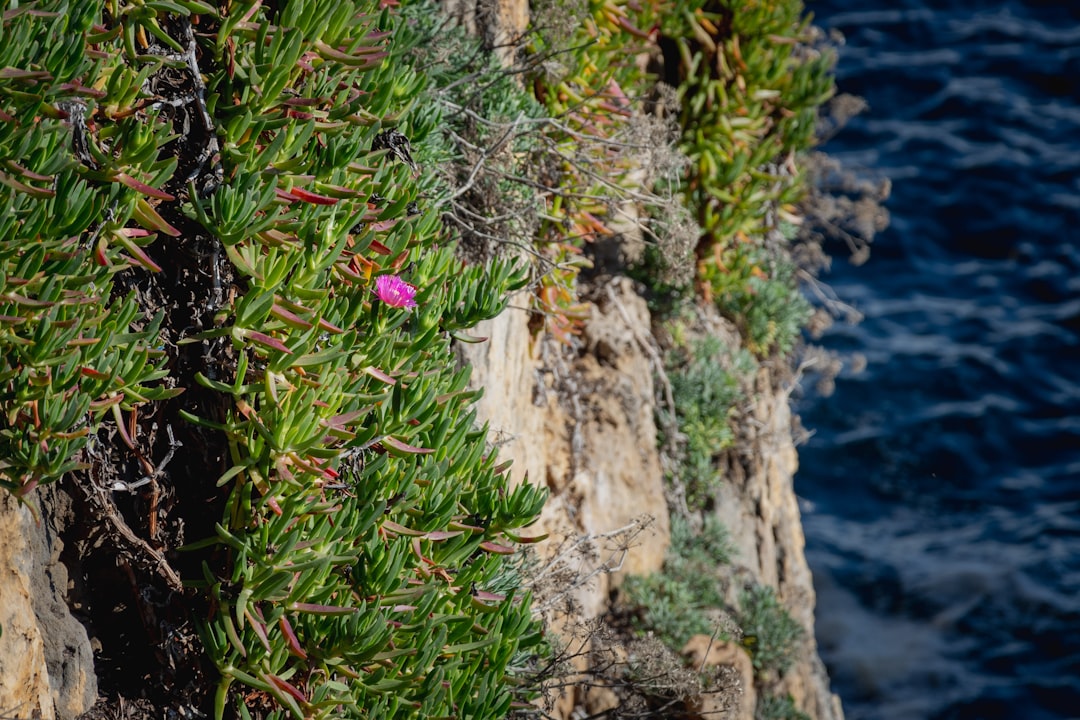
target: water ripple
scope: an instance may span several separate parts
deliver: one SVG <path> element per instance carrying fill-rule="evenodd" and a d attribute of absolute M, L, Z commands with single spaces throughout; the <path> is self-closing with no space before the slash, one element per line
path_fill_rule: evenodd
<path fill-rule="evenodd" d="M 818 639 L 850 718 L 1029 718 L 1036 720 L 1075 717 L 1080 704 L 1080 635 L 1080 431 L 1080 125 L 1080 3 L 1007 2 L 979 10 L 960 0 L 899 0 L 855 11 L 839 0 L 810 4 L 819 21 L 848 35 L 837 72 L 842 90 L 866 96 L 871 110 L 825 149 L 846 162 L 884 173 L 893 180 L 892 227 L 878 239 L 871 262 L 857 270 L 836 262 L 829 283 L 867 317 L 860 326 L 835 326 L 823 341 L 841 353 L 859 351 L 868 359 L 864 374 L 842 373 L 832 399 L 805 398 L 799 411 L 815 434 L 804 451 L 796 487 L 803 496 L 808 551 L 819 592 Z"/>

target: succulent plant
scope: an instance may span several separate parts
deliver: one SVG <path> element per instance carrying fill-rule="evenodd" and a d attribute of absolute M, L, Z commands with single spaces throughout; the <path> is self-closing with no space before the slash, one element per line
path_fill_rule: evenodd
<path fill-rule="evenodd" d="M 698 282 L 707 300 L 715 300 L 722 311 L 742 327 L 749 348 L 760 355 L 789 352 L 811 312 L 796 286 L 790 261 L 769 243 L 783 219 L 797 220 L 796 205 L 805 188 L 796 157 L 813 146 L 817 108 L 833 94 L 832 55 L 818 46 L 800 0 L 776 2 L 732 2 L 728 0 L 696 0 L 662 16 L 661 33 L 671 52 L 665 54 L 668 74 L 677 76 L 683 134 L 681 147 L 693 163 L 685 184 L 687 200 L 704 232 L 698 251 Z"/>
<path fill-rule="evenodd" d="M 142 248 L 170 228 L 158 223 L 154 205 L 163 193 L 152 186 L 176 163 L 157 157 L 155 144 L 163 142 L 168 128 L 121 117 L 98 137 L 90 137 L 87 106 L 100 103 L 106 113 L 128 101 L 138 73 L 121 69 L 114 55 L 95 60 L 86 51 L 84 35 L 93 35 L 96 10 L 91 4 L 58 4 L 55 13 L 25 6 L 4 12 L 4 41 L 0 46 L 0 202 L 6 210 L 0 218 L 0 401 L 0 485 L 19 496 L 80 466 L 79 454 L 103 419 L 112 419 L 123 429 L 125 415 L 181 392 L 169 382 L 156 332 L 162 317 L 141 314 L 136 293 L 117 293 L 113 280 L 125 267 L 154 265 Z"/>
<path fill-rule="evenodd" d="M 518 685 L 513 669 L 542 642 L 526 596 L 517 589 L 513 555 L 544 504 L 543 490 L 509 482 L 470 406 L 476 395 L 451 348 L 478 321 L 495 316 L 529 279 L 520 264 L 497 253 L 471 265 L 459 258 L 440 203 L 459 192 L 434 163 L 447 158 L 448 133 L 460 119 L 445 98 L 460 78 L 442 81 L 417 65 L 426 33 L 387 1 L 256 0 L 44 0 L 7 9 L 0 20 L 0 318 L 0 485 L 29 502 L 35 487 L 62 479 L 80 488 L 98 520 L 137 525 L 112 494 L 144 491 L 152 506 L 144 526 L 122 528 L 133 577 L 165 583 L 197 625 L 217 675 L 216 717 L 500 717 L 532 690 Z M 532 252 L 546 259 L 536 293 L 549 333 L 568 341 L 587 310 L 575 293 L 585 244 L 610 233 L 609 210 L 633 195 L 634 158 L 614 149 L 649 81 L 632 59 L 660 34 L 677 48 L 684 149 L 695 163 L 681 190 L 706 232 L 697 267 L 706 295 L 747 322 L 756 352 L 782 348 L 800 314 L 784 291 L 793 285 L 760 238 L 799 195 L 798 174 L 777 169 L 809 143 L 814 107 L 831 91 L 826 60 L 806 54 L 799 3 L 642 3 L 590 2 L 562 70 L 500 99 L 516 113 L 509 126 L 540 128 L 508 137 L 514 163 L 545 153 L 544 175 L 523 184 L 505 171 L 492 186 L 535 205 L 544 236 Z M 215 507 L 221 515 L 190 524 L 209 536 L 187 538 L 184 580 L 170 564 L 182 532 L 155 527 L 157 497 L 166 490 L 188 507 Z M 538 35 L 533 57 L 549 58 L 556 50 Z"/>
<path fill-rule="evenodd" d="M 517 692 L 506 672 L 517 654 L 540 639 L 526 595 L 488 590 L 504 584 L 507 562 L 543 504 L 544 493 L 528 484 L 511 487 L 470 407 L 475 395 L 451 353 L 453 336 L 500 311 L 526 277 L 514 262 L 499 258 L 468 267 L 457 258 L 436 214 L 425 210 L 435 177 L 412 156 L 442 119 L 422 102 L 426 79 L 410 66 L 411 29 L 378 2 L 113 1 L 44 3 L 5 12 L 0 59 L 0 193 L 8 211 L 0 221 L 2 482 L 18 495 L 68 474 L 88 484 L 89 495 L 170 482 L 183 493 L 182 475 L 199 471 L 213 474 L 225 502 L 214 535 L 185 545 L 202 563 L 202 578 L 185 577 L 188 599 L 208 602 L 209 612 L 198 620 L 206 652 L 220 675 L 214 711 L 309 717 L 497 717 L 505 714 Z M 105 456 L 121 459 L 108 472 L 127 473 L 128 455 L 137 475 L 99 486 Z M 160 458 L 163 430 L 185 437 Z"/>

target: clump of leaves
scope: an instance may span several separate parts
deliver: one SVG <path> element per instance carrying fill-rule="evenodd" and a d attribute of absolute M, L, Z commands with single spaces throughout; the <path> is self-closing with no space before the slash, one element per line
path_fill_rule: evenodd
<path fill-rule="evenodd" d="M 662 34 L 674 43 L 682 81 L 678 88 L 689 155 L 696 163 L 691 182 L 692 204 L 698 208 L 702 226 L 715 242 L 730 242 L 739 233 L 758 238 L 771 224 L 768 217 L 771 205 L 793 203 L 802 191 L 797 175 L 782 173 L 780 165 L 789 155 L 809 148 L 814 141 L 817 108 L 833 95 L 832 55 L 815 50 L 810 26 L 799 0 L 765 3 L 737 3 L 730 0 L 695 0 L 662 17 Z"/>
<path fill-rule="evenodd" d="M 107 116 L 112 103 L 123 104 L 137 89 L 141 73 L 125 66 L 119 52 L 91 58 L 83 35 L 92 34 L 98 9 L 89 3 L 57 4 L 52 8 L 20 7 L 4 12 L 0 48 L 0 203 L 4 208 L 0 226 L 0 486 L 20 496 L 79 467 L 79 453 L 106 417 L 122 430 L 138 408 L 181 392 L 170 385 L 156 336 L 161 317 L 143 314 L 134 294 L 113 296 L 113 278 L 124 269 L 139 266 L 156 269 L 142 249 L 158 235 L 175 231 L 161 222 L 152 205 L 168 194 L 156 189 L 176 161 L 157 157 L 154 149 L 165 141 L 169 129 L 158 122 L 141 123 L 130 117 L 108 117 L 108 153 L 86 139 L 87 103 L 101 102 Z M 74 133 L 87 160 L 80 164 L 69 150 Z"/>
<path fill-rule="evenodd" d="M 764 677 L 776 677 L 783 674 L 795 661 L 805 630 L 787 611 L 779 602 L 773 588 L 761 585 L 754 585 L 741 593 L 737 620 L 743 631 L 743 642 L 751 657 L 756 675 Z"/>
<path fill-rule="evenodd" d="M 771 3 L 735 3 L 728 0 L 696 0 L 664 15 L 661 23 L 667 75 L 680 78 L 678 93 L 683 131 L 682 149 L 693 162 L 685 186 L 687 200 L 704 232 L 698 248 L 698 277 L 705 295 L 744 330 L 748 346 L 758 355 L 789 352 L 809 314 L 784 257 L 788 251 L 774 247 L 779 221 L 795 217 L 795 204 L 806 191 L 797 163 L 798 155 L 813 146 L 817 109 L 833 94 L 832 55 L 819 49 L 800 0 Z"/>
<path fill-rule="evenodd" d="M 677 155 L 666 151 L 672 143 L 666 136 L 657 141 L 654 123 L 643 117 L 639 100 L 651 83 L 634 59 L 647 49 L 648 29 L 655 20 L 656 4 L 603 0 L 588 0 L 537 13 L 529 51 L 535 65 L 529 76 L 537 96 L 552 120 L 542 130 L 544 205 L 539 249 L 556 270 L 544 277 L 539 294 L 541 310 L 546 314 L 546 330 L 566 342 L 587 316 L 587 307 L 578 300 L 576 284 L 579 270 L 591 264 L 582 257 L 586 245 L 617 236 L 618 206 L 648 198 L 663 203 L 653 192 L 654 175 L 670 175 L 667 158 Z"/>
<path fill-rule="evenodd" d="M 793 699 L 790 695 L 781 696 L 767 692 L 759 694 L 753 720 L 811 720 L 809 715 L 797 709 Z"/>
<path fill-rule="evenodd" d="M 5 12 L 0 64 L 0 192 L 9 212 L 0 223 L 0 324 L 3 485 L 19 494 L 75 468 L 89 434 L 120 436 L 152 484 L 164 476 L 165 459 L 152 458 L 146 435 L 159 422 L 212 450 L 186 463 L 215 478 L 227 498 L 214 535 L 186 546 L 202 559 L 202 579 L 185 578 L 211 611 L 197 619 L 208 656 L 220 675 L 213 713 L 271 717 L 500 717 L 519 694 L 508 672 L 541 639 L 525 592 L 504 566 L 544 504 L 544 492 L 527 484 L 512 488 L 476 422 L 466 368 L 459 368 L 450 347 L 454 336 L 503 310 L 509 293 L 524 286 L 527 274 L 509 260 L 494 258 L 479 266 L 462 263 L 427 201 L 443 187 L 411 154 L 442 121 L 439 107 L 424 103 L 425 78 L 408 63 L 419 35 L 376 0 L 344 2 L 236 0 L 219 8 L 197 0 L 44 4 Z M 195 263 L 207 286 L 180 288 L 154 257 L 181 255 Z M 139 305 L 158 293 L 181 300 L 167 304 L 170 336 Z M 182 388 L 198 402 L 167 404 Z"/>
<path fill-rule="evenodd" d="M 720 481 L 715 461 L 720 453 L 733 445 L 735 438 L 731 424 L 739 401 L 744 397 L 743 382 L 755 367 L 754 359 L 744 350 L 734 350 L 725 346 L 722 340 L 714 336 L 706 336 L 690 343 L 689 348 L 669 354 L 668 371 L 675 408 L 675 426 L 678 435 L 680 455 L 674 464 L 673 473 L 685 489 L 687 506 L 691 511 L 706 508 Z M 672 427 L 672 423 L 661 421 L 661 427 Z"/>
<path fill-rule="evenodd" d="M 736 639 L 748 650 L 757 678 L 774 679 L 784 673 L 795 661 L 805 631 L 780 603 L 772 587 L 754 584 L 743 590 L 733 615 L 734 627 L 717 629 L 712 614 L 726 606 L 722 567 L 730 564 L 733 550 L 725 528 L 714 515 L 704 515 L 700 528 L 694 529 L 688 520 L 678 515 L 672 515 L 672 542 L 661 571 L 648 576 L 629 576 L 622 587 L 626 606 L 636 613 L 639 628 L 651 632 L 669 647 L 679 651 L 693 635 L 717 633 L 724 640 Z"/>
<path fill-rule="evenodd" d="M 722 607 L 724 603 L 718 569 L 730 562 L 732 550 L 726 530 L 716 517 L 707 516 L 696 531 L 686 519 L 674 514 L 671 520 L 671 544 L 661 572 L 646 576 L 629 576 L 622 587 L 627 605 L 637 611 L 641 628 L 650 630 L 670 648 L 681 649 L 691 637 L 697 634 L 711 634 L 714 629 L 708 610 Z"/>
<path fill-rule="evenodd" d="M 724 316 L 732 319 L 740 330 L 747 348 L 760 357 L 775 351 L 785 356 L 792 351 L 812 313 L 812 307 L 799 290 L 795 277 L 795 267 L 786 254 L 774 252 L 746 243 L 725 248 L 718 244 L 713 246 L 713 256 L 720 258 L 716 264 L 700 263 L 700 278 L 708 290 L 707 294 Z"/>

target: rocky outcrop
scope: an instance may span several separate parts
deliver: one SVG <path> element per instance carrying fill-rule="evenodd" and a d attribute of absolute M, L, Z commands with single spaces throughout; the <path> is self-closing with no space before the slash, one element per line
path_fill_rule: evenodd
<path fill-rule="evenodd" d="M 681 652 L 689 667 L 700 669 L 726 667 L 732 668 L 738 679 L 737 703 L 728 703 L 723 696 L 703 697 L 694 709 L 696 716 L 713 720 L 751 720 L 754 716 L 757 698 L 754 682 L 754 671 L 751 659 L 744 649 L 731 642 L 718 642 L 715 638 L 705 635 L 695 635 L 687 643 Z"/>
<path fill-rule="evenodd" d="M 792 480 L 799 464 L 794 443 L 788 393 L 778 386 L 769 369 L 763 367 L 755 380 L 753 409 L 746 417 L 738 447 L 725 455 L 723 462 L 723 482 L 720 487 L 715 511 L 728 530 L 736 551 L 733 562 L 755 582 L 773 587 L 781 603 L 805 631 L 797 661 L 772 690 L 781 696 L 791 694 L 796 707 L 817 720 L 842 720 L 843 714 L 839 698 L 831 692 L 828 675 L 818 654 L 814 631 L 815 595 L 811 573 L 804 554 L 805 540 Z"/>
<path fill-rule="evenodd" d="M 519 299 L 513 308 L 477 330 L 489 342 L 462 347 L 462 358 L 474 366 L 473 384 L 486 392 L 478 407 L 480 419 L 490 424 L 502 458 L 514 460 L 514 479 L 543 484 L 552 492 L 539 525 L 553 537 L 540 551 L 549 563 L 565 562 L 566 547 L 578 549 L 582 564 L 536 590 L 542 609 L 553 584 L 572 599 L 575 611 L 584 622 L 608 612 L 609 596 L 624 574 L 659 571 L 670 539 L 662 470 L 656 446 L 653 376 L 659 369 L 648 309 L 627 278 L 616 278 L 592 290 L 596 300 L 575 353 L 534 340 L 527 326 L 528 296 Z M 737 448 L 722 457 L 723 477 L 715 509 L 737 547 L 732 566 L 717 573 L 735 607 L 739 588 L 749 583 L 774 587 L 781 603 L 805 631 L 797 663 L 763 690 L 793 699 L 795 706 L 815 720 L 843 720 L 839 698 L 830 692 L 828 677 L 814 640 L 814 588 L 804 553 L 804 537 L 792 480 L 798 464 L 787 392 L 766 366 L 752 382 L 753 405 L 744 415 Z M 501 40 L 519 35 L 528 24 L 528 5 L 520 0 L 448 0 L 443 9 L 502 56 L 503 63 L 512 63 Z M 756 693 L 749 658 L 741 648 L 723 644 L 723 652 L 688 648 L 696 662 L 724 666 L 734 678 L 734 692 L 702 699 L 697 716 L 753 719 Z M 583 688 L 576 693 L 564 693 L 554 714 L 566 718 L 577 706 L 587 715 L 598 711 L 597 688 Z M 703 312 L 704 331 L 737 348 L 739 340 L 732 327 L 712 314 Z M 652 518 L 648 533 L 626 547 L 640 517 Z"/>
<path fill-rule="evenodd" d="M 36 519 L 27 506 L 19 503 L 6 492 L 0 491 L 0 651 L 0 716 L 68 720 L 87 710 L 96 699 L 97 689 L 92 652 L 85 628 L 73 617 L 65 601 L 68 588 L 68 573 L 60 558 L 63 545 L 58 536 L 66 506 L 63 495 L 54 490 L 31 493 L 27 500 L 42 509 L 42 518 Z"/>
<path fill-rule="evenodd" d="M 595 539 L 593 568 L 616 564 L 620 572 L 594 575 L 571 591 L 582 620 L 599 617 L 609 610 L 609 595 L 624 574 L 659 571 L 670 537 L 656 438 L 650 316 L 629 280 L 620 277 L 594 290 L 595 301 L 578 350 L 571 353 L 537 343 L 529 333 L 525 312 L 512 309 L 476 330 L 489 341 L 462 347 L 463 359 L 473 364 L 475 385 L 485 390 L 478 407 L 481 419 L 489 423 L 501 456 L 514 461 L 514 478 L 546 485 L 552 494 L 538 528 L 553 535 L 540 552 L 551 559 L 575 537 Z M 746 582 L 771 586 L 786 609 L 806 630 L 797 663 L 766 689 L 781 696 L 790 694 L 796 706 L 815 720 L 842 720 L 840 700 L 829 691 L 829 681 L 814 642 L 814 589 L 804 554 L 804 536 L 792 482 L 798 460 L 794 445 L 788 396 L 764 367 L 753 381 L 751 410 L 744 416 L 737 449 L 723 455 L 723 477 L 715 508 L 736 547 L 732 565 L 717 576 L 734 598 Z M 744 690 L 741 700 L 717 697 L 699 708 L 703 718 L 714 700 L 726 708 L 721 717 L 753 720 L 754 690 L 749 660 L 742 648 L 718 644 L 709 662 L 734 669 Z M 603 543 L 644 513 L 656 520 L 634 546 L 611 562 L 613 549 Z M 595 694 L 582 689 L 576 700 L 585 710 Z M 738 342 L 729 329 L 716 326 L 708 331 Z M 562 717 L 568 717 L 574 703 L 561 703 Z M 578 575 L 591 575 L 587 567 Z"/>
<path fill-rule="evenodd" d="M 610 591 L 625 573 L 649 573 L 660 569 L 670 540 L 668 512 L 656 439 L 653 374 L 643 343 L 649 332 L 649 315 L 645 302 L 634 291 L 630 280 L 623 278 L 606 285 L 585 326 L 580 349 L 573 351 L 533 339 L 524 311 L 512 309 L 476 328 L 475 333 L 489 338 L 485 343 L 461 346 L 462 359 L 473 366 L 473 384 L 485 391 L 477 407 L 481 421 L 488 423 L 501 457 L 513 460 L 512 477 L 546 486 L 551 493 L 539 525 L 552 536 L 541 551 L 551 554 L 574 538 L 588 536 L 598 565 L 606 563 L 614 572 L 597 574 L 590 583 L 574 589 L 574 599 L 586 618 L 605 613 Z M 624 554 L 619 544 L 639 524 L 647 526 Z M 527 296 L 514 305 L 528 304 Z"/>
<path fill-rule="evenodd" d="M 662 470 L 656 443 L 654 375 L 656 359 L 648 310 L 629 280 L 615 277 L 594 288 L 594 303 L 577 348 L 569 349 L 535 339 L 528 326 L 528 297 L 519 298 L 511 309 L 473 331 L 488 341 L 460 347 L 462 360 L 474 366 L 473 384 L 485 391 L 477 409 L 481 420 L 489 424 L 501 457 L 514 460 L 513 478 L 546 486 L 551 494 L 537 530 L 553 536 L 539 548 L 548 562 L 566 563 L 566 571 L 533 586 L 541 605 L 562 596 L 582 619 L 605 615 L 611 594 L 626 573 L 644 574 L 660 570 L 670 539 Z M 816 651 L 813 632 L 814 590 L 803 552 L 804 541 L 792 480 L 797 464 L 787 397 L 767 368 L 755 379 L 753 407 L 746 417 L 738 450 L 724 455 L 724 477 L 716 508 L 736 546 L 736 574 L 775 588 L 783 605 L 807 631 L 799 661 L 770 690 L 793 696 L 796 706 L 816 720 L 841 720 L 842 711 Z M 46 513 L 39 524 L 24 506 L 0 493 L 0 716 L 72 719 L 94 703 L 96 685 L 87 633 L 64 604 L 68 576 L 58 557 L 62 548 L 50 509 L 64 504 L 42 500 Z M 752 665 L 742 648 L 700 636 L 684 650 L 689 667 L 726 666 L 743 695 L 702 702 L 693 712 L 701 716 L 751 720 L 755 696 Z M 527 4 L 514 0 L 453 0 L 445 9 L 494 48 L 502 48 L 527 25 Z M 576 705 L 589 714 L 613 707 L 613 693 L 571 688 L 560 705 L 560 715 L 567 718 Z"/>
<path fill-rule="evenodd" d="M 537 531 L 554 536 L 540 547 L 549 559 L 570 545 L 578 551 L 571 560 L 581 563 L 561 578 L 535 588 L 539 596 L 564 593 L 583 619 L 607 613 L 610 594 L 625 573 L 649 573 L 660 569 L 669 540 L 668 515 L 656 438 L 650 316 L 630 281 L 622 277 L 601 285 L 576 351 L 539 343 L 529 331 L 526 312 L 512 308 L 475 331 L 489 340 L 461 348 L 462 359 L 474 365 L 474 384 L 485 392 L 477 407 L 503 457 L 514 459 L 514 479 L 544 484 L 552 493 Z M 774 587 L 786 608 L 807 631 L 799 661 L 770 691 L 791 695 L 797 706 L 816 720 L 840 720 L 842 715 L 813 641 L 814 595 L 792 480 L 797 464 L 787 397 L 766 369 L 755 380 L 753 409 L 744 421 L 739 449 L 724 455 L 724 477 L 716 508 L 735 545 L 735 576 Z M 90 707 L 97 693 L 87 632 L 64 604 L 69 579 L 60 557 L 59 529 L 64 512 L 63 495 L 50 490 L 46 498 L 34 498 L 44 510 L 41 522 L 4 492 L 0 498 L 0 710 L 19 708 L 18 717 L 71 718 Z M 745 653 L 736 646 L 686 649 L 692 667 L 705 662 L 730 667 L 744 690 L 741 702 L 723 698 L 703 699 L 700 716 L 718 709 L 709 702 L 723 702 L 725 717 L 749 719 L 753 687 Z M 563 718 L 577 705 L 598 708 L 597 690 L 581 689 L 563 698 Z M 637 535 L 642 517 L 652 517 L 652 523 Z M 514 305 L 524 307 L 529 298 L 520 298 Z"/>
<path fill-rule="evenodd" d="M 551 536 L 538 549 L 543 573 L 533 587 L 534 600 L 552 631 L 581 643 L 573 664 L 580 674 L 587 670 L 591 639 L 579 630 L 607 612 L 611 592 L 627 573 L 646 574 L 660 570 L 670 541 L 669 518 L 656 439 L 653 375 L 643 343 L 648 335 L 649 312 L 625 277 L 603 287 L 575 351 L 532 336 L 526 313 L 513 308 L 476 328 L 475 333 L 488 338 L 486 343 L 460 346 L 462 361 L 473 364 L 473 385 L 485 391 L 477 407 L 481 421 L 488 423 L 502 459 L 513 460 L 512 479 L 544 485 L 551 492 L 536 530 Z M 593 713 L 608 701 L 597 697 L 612 692 L 567 679 L 552 707 L 553 716 L 567 718 L 577 707 Z M 525 295 L 512 305 L 527 306 L 531 299 Z"/>

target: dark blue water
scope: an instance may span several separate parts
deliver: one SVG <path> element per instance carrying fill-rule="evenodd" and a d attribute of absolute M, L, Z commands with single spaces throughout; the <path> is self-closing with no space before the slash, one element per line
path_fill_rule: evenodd
<path fill-rule="evenodd" d="M 836 325 L 822 343 L 842 353 L 863 352 L 870 362 L 865 373 L 841 375 L 832 398 L 805 397 L 798 407 L 807 426 L 817 432 L 803 449 L 796 489 L 804 499 L 807 548 L 818 591 L 818 640 L 849 719 L 996 718 L 1009 719 L 1080 718 L 1080 1 L 979 3 L 918 0 L 859 3 L 833 0 L 807 3 L 820 25 L 845 33 L 838 69 L 839 89 L 865 97 L 871 108 L 825 147 L 829 154 L 892 179 L 891 228 L 876 239 L 870 262 L 857 269 L 838 259 L 826 282 L 867 317 L 859 326 Z"/>

